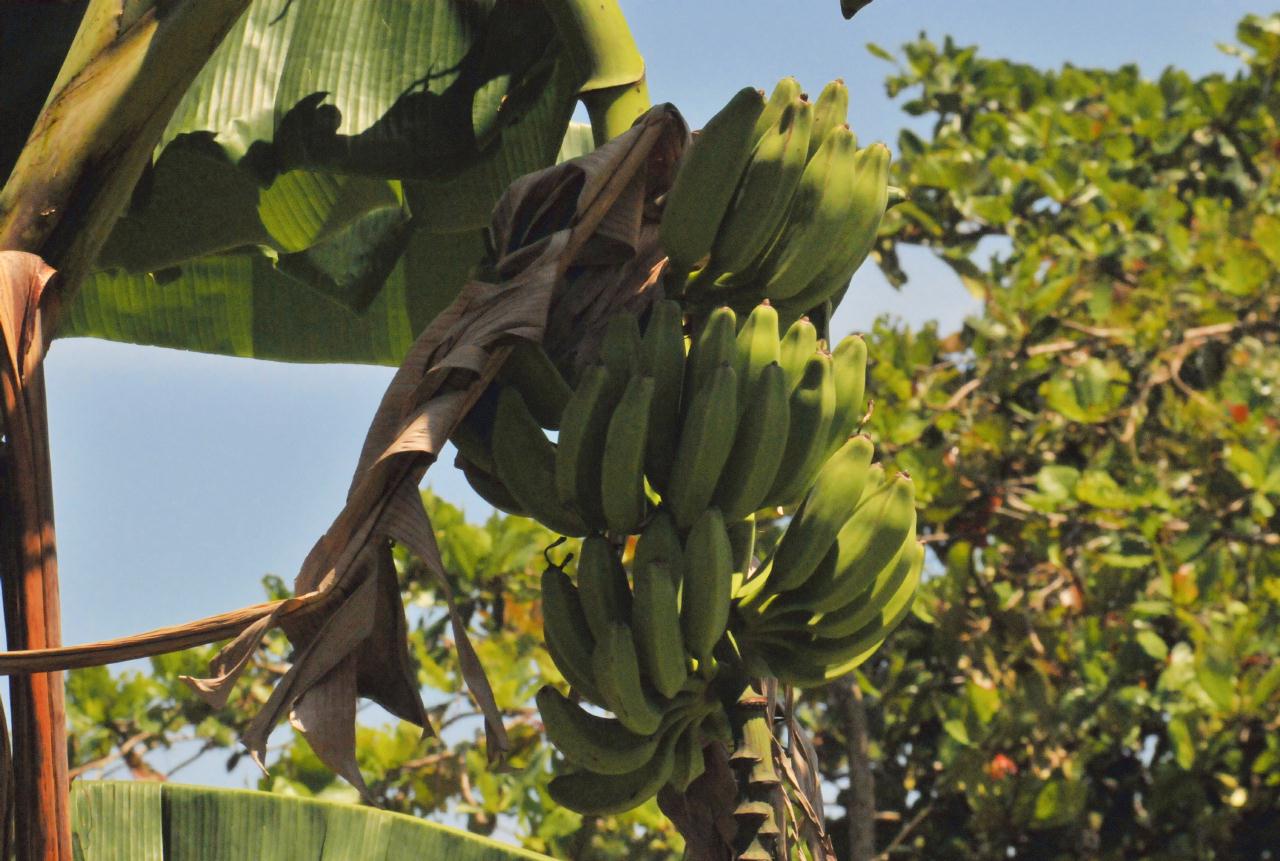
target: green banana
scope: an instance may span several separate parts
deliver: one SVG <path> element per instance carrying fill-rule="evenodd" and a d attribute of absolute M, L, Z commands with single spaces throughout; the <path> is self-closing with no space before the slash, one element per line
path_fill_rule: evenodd
<path fill-rule="evenodd" d="M 855 669 L 875 651 L 906 616 L 914 599 L 922 565 L 913 565 L 906 578 L 875 617 L 854 634 L 839 638 L 796 642 L 794 635 L 759 639 L 751 645 L 766 654 L 765 659 L 772 673 L 781 681 L 800 687 L 818 686 L 840 677 Z"/>
<path fill-rule="evenodd" d="M 490 434 L 491 426 L 486 428 L 486 424 L 478 415 L 474 407 L 456 426 L 450 438 L 460 455 L 473 466 L 491 475 L 494 473 L 495 468 L 493 460 Z"/>
<path fill-rule="evenodd" d="M 603 705 L 602 693 L 596 682 L 593 666 L 593 655 L 596 649 L 596 642 L 591 635 L 577 590 L 561 568 L 551 565 L 544 570 L 541 580 L 542 607 L 545 643 L 555 665 L 572 688 L 591 701 Z"/>
<path fill-rule="evenodd" d="M 784 532 L 773 555 L 769 588 L 777 592 L 783 592 L 800 587 L 812 574 L 857 505 L 865 484 L 875 448 L 868 437 L 858 436 L 851 439 L 826 461 L 819 471 L 815 481 Z"/>
<path fill-rule="evenodd" d="M 751 514 L 761 507 L 778 474 L 789 438 L 790 416 L 790 402 L 785 373 L 776 362 L 765 368 L 749 398 L 750 408 L 741 413 L 730 454 L 721 474 L 713 499 L 729 520 L 738 520 Z"/>
<path fill-rule="evenodd" d="M 673 270 L 683 275 L 701 264 L 709 254 L 721 220 L 727 210 L 740 177 L 750 158 L 755 142 L 755 124 L 764 109 L 765 99 L 759 90 L 749 87 L 741 90 L 706 124 L 682 156 L 674 183 L 667 193 L 659 231 L 660 244 L 670 259 Z"/>
<path fill-rule="evenodd" d="M 668 491 L 664 499 L 679 529 L 687 529 L 709 504 L 732 447 L 737 413 L 736 400 L 736 374 L 731 366 L 723 365 L 713 371 L 705 383 L 695 391 L 684 418 L 679 441 L 675 452 Z"/>
<path fill-rule="evenodd" d="M 706 382 L 717 368 L 725 364 L 735 364 L 737 357 L 737 348 L 735 339 L 736 315 L 729 306 L 719 306 L 711 311 L 694 341 L 688 359 L 685 384 L 685 391 L 696 393 Z"/>
<path fill-rule="evenodd" d="M 791 320 L 827 300 L 837 306 L 852 277 L 875 245 L 877 233 L 886 208 L 890 157 L 887 147 L 878 143 L 857 151 L 854 157 L 854 167 L 849 196 L 852 202 L 851 215 L 832 246 L 844 251 L 831 259 L 803 290 L 779 307 L 780 317 Z"/>
<path fill-rule="evenodd" d="M 507 488 L 495 476 L 472 463 L 459 453 L 455 460 L 455 465 L 462 471 L 470 486 L 483 500 L 499 510 L 520 516 L 529 516 L 528 512 L 518 503 Z"/>
<path fill-rule="evenodd" d="M 751 403 L 751 398 L 757 382 L 764 371 L 770 364 L 778 362 L 780 353 L 780 340 L 777 311 L 766 300 L 752 310 L 736 337 L 736 357 L 735 370 L 738 375 L 739 392 L 738 409 L 739 415 L 745 412 Z"/>
<path fill-rule="evenodd" d="M 660 507 L 646 525 L 636 542 L 632 564 L 635 571 L 656 564 L 669 565 L 676 582 L 680 582 L 684 574 L 677 569 L 682 562 L 684 551 L 676 525 L 669 511 Z"/>
<path fill-rule="evenodd" d="M 756 531 L 756 522 L 754 512 L 739 520 L 731 520 L 727 526 L 727 532 L 732 550 L 733 592 L 736 593 L 747 573 L 751 571 L 754 558 Z"/>
<path fill-rule="evenodd" d="M 553 801 L 562 806 L 585 815 L 601 816 L 625 812 L 645 802 L 659 791 L 671 778 L 675 765 L 674 751 L 680 737 L 678 733 L 671 731 L 664 734 L 653 757 L 639 768 L 621 775 L 607 775 L 586 771 L 554 777 L 548 785 L 548 791 Z"/>
<path fill-rule="evenodd" d="M 674 751 L 674 766 L 669 785 L 679 793 L 684 793 L 692 782 L 705 773 L 705 762 L 702 739 L 697 723 L 692 723 L 681 735 L 676 744 Z"/>
<path fill-rule="evenodd" d="M 677 302 L 664 300 L 653 306 L 642 340 L 643 372 L 655 379 L 654 395 L 651 401 L 645 457 L 645 470 L 653 486 L 660 492 L 666 489 L 673 452 L 678 441 L 680 410 L 685 369 L 685 353 L 682 310 Z"/>
<path fill-rule="evenodd" d="M 759 141 L 744 172 L 733 201 L 721 223 L 706 271 L 716 276 L 746 274 L 772 243 L 778 232 L 803 173 L 813 119 L 813 107 L 808 103 L 797 98 L 783 108 L 776 122 L 767 129 Z"/>
<path fill-rule="evenodd" d="M 816 328 L 807 318 L 801 318 L 790 325 L 780 343 L 779 362 L 786 374 L 788 382 L 788 393 L 792 392 L 799 383 L 804 373 L 807 363 L 818 347 L 818 334 Z"/>
<path fill-rule="evenodd" d="M 812 159 L 831 131 L 847 123 L 847 112 L 849 101 L 849 91 L 842 78 L 830 82 L 824 87 L 815 103 L 814 116 L 814 124 L 810 140 L 808 157 Z"/>
<path fill-rule="evenodd" d="M 622 774 L 640 768 L 652 758 L 661 738 L 657 735 L 639 735 L 626 728 L 619 720 L 592 714 L 548 684 L 537 691 L 536 702 L 548 737 L 572 765 L 602 774 Z"/>
<path fill-rule="evenodd" d="M 867 351 L 865 342 L 859 335 L 849 335 L 837 345 L 832 357 L 836 391 L 836 407 L 830 434 L 829 454 L 838 449 L 857 428 L 863 416 L 863 399 L 865 394 Z"/>
<path fill-rule="evenodd" d="M 499 379 L 518 389 L 532 413 L 542 427 L 555 430 L 560 427 L 561 414 L 572 393 L 572 389 L 541 344 L 521 339 L 515 345 L 510 355 L 499 371 Z"/>
<path fill-rule="evenodd" d="M 772 301 L 782 302 L 802 292 L 823 269 L 827 261 L 839 254 L 839 247 L 832 244 L 832 237 L 837 236 L 849 217 L 853 201 L 848 192 L 856 160 L 852 132 L 842 125 L 831 133 L 805 168 L 780 235 L 762 265 L 759 277 L 764 295 Z"/>
<path fill-rule="evenodd" d="M 560 503 L 575 510 L 594 529 L 602 529 L 606 526 L 600 478 L 606 434 L 616 401 L 614 395 L 618 387 L 611 383 L 611 373 L 602 365 L 591 365 L 583 370 L 577 387 L 565 408 L 559 433 L 554 473 L 555 496 Z"/>
<path fill-rule="evenodd" d="M 783 78 L 778 81 L 755 124 L 753 132 L 753 142 L 758 142 L 779 119 L 785 109 L 803 96 L 802 86 L 796 78 L 789 76 Z"/>
<path fill-rule="evenodd" d="M 517 390 L 506 386 L 499 395 L 493 430 L 493 451 L 496 475 L 522 508 L 550 529 L 568 536 L 586 535 L 587 528 L 581 517 L 565 506 L 548 491 L 555 483 L 557 453 L 556 446 L 548 440 Z"/>
<path fill-rule="evenodd" d="M 838 594 L 848 601 L 856 600 L 863 590 L 870 587 L 871 580 L 856 583 L 845 579 L 846 570 L 839 565 L 842 539 L 845 553 L 843 561 L 846 568 L 854 555 L 849 551 L 856 545 L 861 546 L 864 534 L 876 516 L 862 511 L 884 503 L 882 496 L 889 491 L 891 484 L 881 463 L 870 465 L 860 498 L 823 560 L 801 588 L 791 591 L 784 596 L 769 583 L 766 591 L 755 603 L 759 605 L 758 612 L 769 617 L 767 624 L 757 626 L 758 630 L 783 630 L 794 623 L 804 626 L 814 619 L 813 604 Z M 772 573 L 771 558 L 765 567 Z M 765 599 L 770 599 L 768 606 L 761 602 Z"/>
<path fill-rule="evenodd" d="M 609 318 L 605 326 L 600 347 L 600 362 L 610 371 L 610 383 L 614 390 L 615 398 L 632 376 L 640 372 L 640 365 L 642 358 L 642 340 L 638 319 L 633 313 L 621 312 Z"/>
<path fill-rule="evenodd" d="M 628 622 L 631 618 L 632 595 L 626 572 L 614 547 L 601 535 L 592 535 L 583 540 L 577 566 L 578 588 L 587 623 L 594 638 L 599 639 L 603 637 L 609 625 L 620 622 Z"/>
<path fill-rule="evenodd" d="M 815 613 L 830 612 L 862 596 L 874 583 L 878 575 L 893 562 L 908 537 L 913 534 L 915 525 L 914 491 L 909 478 L 900 474 L 881 487 L 871 490 L 868 498 L 841 529 L 837 539 L 838 557 L 833 577 L 829 583 L 815 578 L 799 589 L 783 595 L 775 609 L 805 609 Z"/>
<path fill-rule="evenodd" d="M 657 691 L 663 696 L 669 698 L 677 694 L 688 678 L 688 663 L 680 627 L 679 580 L 675 577 L 680 568 L 677 559 L 675 564 L 656 561 L 635 570 L 634 577 L 633 627 L 636 638 L 635 644 L 643 672 Z"/>
<path fill-rule="evenodd" d="M 909 535 L 895 559 L 880 571 L 871 587 L 858 598 L 846 605 L 824 614 L 809 625 L 808 630 L 817 637 L 840 638 L 856 633 L 878 616 L 904 583 L 910 579 L 917 579 L 924 560 L 924 547 L 916 540 L 914 535 Z"/>
<path fill-rule="evenodd" d="M 831 356 L 821 353 L 814 353 L 806 364 L 800 383 L 792 393 L 790 403 L 790 420 L 786 447 L 774 483 L 766 497 L 767 505 L 787 506 L 799 501 L 812 481 L 826 454 L 831 424 L 835 415 L 836 397 Z"/>
<path fill-rule="evenodd" d="M 629 730 L 642 735 L 650 735 L 658 729 L 665 710 L 651 699 L 642 686 L 642 679 L 631 628 L 623 622 L 611 625 L 605 635 L 596 642 L 592 660 L 594 678 L 603 699 L 600 704 L 611 711 Z"/>
<path fill-rule="evenodd" d="M 604 519 L 609 529 L 618 534 L 627 534 L 636 531 L 644 517 L 648 503 L 645 491 L 644 460 L 650 408 L 655 386 L 653 377 L 632 376 L 609 422 L 600 469 L 601 491 Z"/>
<path fill-rule="evenodd" d="M 732 601 L 733 553 L 723 517 L 716 508 L 708 508 L 694 524 L 686 541 L 684 563 L 684 577 L 681 595 L 680 618 L 684 644 L 689 653 L 700 662 L 705 661 L 726 629 Z"/>

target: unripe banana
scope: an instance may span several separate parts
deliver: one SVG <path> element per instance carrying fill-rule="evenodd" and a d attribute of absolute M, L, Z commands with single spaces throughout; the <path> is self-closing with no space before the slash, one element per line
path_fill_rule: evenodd
<path fill-rule="evenodd" d="M 510 355 L 499 372 L 499 377 L 504 383 L 514 386 L 521 394 L 532 413 L 542 427 L 555 430 L 559 428 L 562 413 L 572 393 L 572 389 L 541 345 L 521 339 L 515 345 Z"/>
<path fill-rule="evenodd" d="M 577 387 L 565 408 L 558 440 L 554 473 L 555 494 L 560 503 L 577 511 L 584 521 L 594 529 L 603 529 L 606 525 L 600 478 L 606 434 L 616 401 L 614 393 L 619 387 L 611 381 L 611 373 L 602 365 L 591 365 L 583 370 Z"/>
<path fill-rule="evenodd" d="M 679 598 L 681 561 L 678 557 L 670 561 L 653 561 L 643 566 L 637 565 L 633 573 L 634 593 L 632 616 L 636 650 L 639 656 L 642 670 L 653 686 L 663 697 L 671 698 L 681 689 L 688 677 L 688 663 L 682 636 Z"/>
<path fill-rule="evenodd" d="M 683 793 L 687 790 L 690 784 L 705 772 L 705 762 L 703 750 L 703 742 L 697 723 L 692 723 L 687 727 L 678 740 L 674 750 L 674 765 L 669 784 L 676 792 Z"/>
<path fill-rule="evenodd" d="M 851 439 L 826 461 L 818 473 L 815 481 L 780 539 L 773 557 L 770 588 L 779 593 L 800 587 L 811 575 L 853 512 L 863 490 L 875 448 L 868 437 L 858 436 Z"/>
<path fill-rule="evenodd" d="M 679 529 L 687 529 L 709 504 L 733 444 L 733 431 L 737 418 L 736 395 L 737 388 L 735 372 L 731 366 L 723 365 L 712 372 L 705 385 L 696 390 L 686 412 L 678 445 L 675 453 L 668 491 L 664 499 Z"/>
<path fill-rule="evenodd" d="M 753 136 L 754 141 L 759 141 L 779 120 L 784 110 L 798 100 L 802 98 L 803 92 L 801 85 L 796 78 L 789 76 L 779 80 L 776 85 L 755 124 Z"/>
<path fill-rule="evenodd" d="M 674 450 L 678 442 L 680 413 L 685 373 L 685 353 L 682 312 L 678 303 L 666 299 L 653 306 L 642 341 L 644 373 L 655 379 L 654 395 L 651 401 L 645 457 L 645 470 L 652 485 L 660 492 L 665 491 Z"/>
<path fill-rule="evenodd" d="M 849 91 L 842 78 L 830 82 L 824 87 L 815 103 L 813 129 L 810 140 L 808 157 L 812 159 L 831 131 L 847 123 L 847 112 L 849 101 Z"/>
<path fill-rule="evenodd" d="M 790 400 L 785 373 L 776 362 L 765 368 L 749 398 L 749 407 L 741 413 L 730 454 L 721 474 L 713 498 L 729 520 L 738 520 L 751 514 L 761 507 L 778 474 L 789 439 L 790 417 Z"/>
<path fill-rule="evenodd" d="M 644 462 L 650 408 L 655 386 L 653 377 L 633 376 L 628 384 L 608 425 L 601 465 L 601 493 L 606 525 L 616 534 L 628 534 L 637 530 L 645 515 L 648 503 L 645 491 Z"/>
<path fill-rule="evenodd" d="M 758 630 L 783 631 L 791 627 L 806 625 L 814 619 L 813 603 L 837 594 L 850 601 L 859 597 L 860 590 L 869 588 L 871 581 L 856 583 L 845 578 L 846 570 L 839 565 L 842 540 L 845 551 L 844 564 L 848 565 L 853 556 L 850 549 L 862 546 L 866 531 L 872 527 L 892 483 L 881 463 L 870 465 L 861 495 L 851 515 L 841 528 L 836 540 L 815 571 L 800 588 L 783 594 L 770 582 L 760 595 L 753 600 L 757 613 L 768 617 L 765 623 L 756 625 Z M 772 575 L 772 557 L 764 568 Z M 748 621 L 755 625 L 760 618 L 747 616 Z"/>
<path fill-rule="evenodd" d="M 631 621 L 632 596 L 626 572 L 614 547 L 601 535 L 592 535 L 583 540 L 577 568 L 579 594 L 587 622 L 594 638 L 601 639 L 610 624 Z"/>
<path fill-rule="evenodd" d="M 659 508 L 647 524 L 636 542 L 632 569 L 641 569 L 656 563 L 670 566 L 674 577 L 679 582 L 683 577 L 683 572 L 676 569 L 682 564 L 684 549 L 674 520 L 667 509 Z"/>
<path fill-rule="evenodd" d="M 742 519 L 729 521 L 726 528 L 732 550 L 734 575 L 732 585 L 735 594 L 745 578 L 752 570 L 756 536 L 756 522 L 754 512 Z"/>
<path fill-rule="evenodd" d="M 497 509 L 510 514 L 528 517 L 529 513 L 518 503 L 507 488 L 494 476 L 468 461 L 460 452 L 455 459 L 455 465 L 462 471 L 470 486 L 483 500 Z"/>
<path fill-rule="evenodd" d="M 659 236 L 660 244 L 669 257 L 672 269 L 682 275 L 704 263 L 711 250 L 715 236 L 755 144 L 755 124 L 763 111 L 765 103 L 762 92 L 749 87 L 741 90 L 708 122 L 682 156 L 674 183 L 668 192 L 663 210 Z"/>
<path fill-rule="evenodd" d="M 499 396 L 493 431 L 493 452 L 497 477 L 521 506 L 547 527 L 564 535 L 581 536 L 586 534 L 587 528 L 581 517 L 563 505 L 548 490 L 555 486 L 557 448 L 547 438 L 515 388 L 505 387 Z"/>
<path fill-rule="evenodd" d="M 855 153 L 853 174 L 849 195 L 852 201 L 851 215 L 833 247 L 844 250 L 828 261 L 821 272 L 800 292 L 779 307 L 780 316 L 785 320 L 792 319 L 827 300 L 837 305 L 852 277 L 875 245 L 876 236 L 886 208 L 890 155 L 885 145 L 876 143 Z"/>
<path fill-rule="evenodd" d="M 779 351 L 779 362 L 786 374 L 789 394 L 798 385 L 808 362 L 818 348 L 818 334 L 816 329 L 807 318 L 801 318 L 790 325 L 782 339 Z"/>
<path fill-rule="evenodd" d="M 605 775 L 590 771 L 557 776 L 548 783 L 548 792 L 554 802 L 584 815 L 601 816 L 624 812 L 640 805 L 656 794 L 671 778 L 674 768 L 674 751 L 681 735 L 673 730 L 662 735 L 657 751 L 651 759 L 639 768 L 621 775 Z"/>
<path fill-rule="evenodd" d="M 556 667 L 573 689 L 589 700 L 604 706 L 602 693 L 596 682 L 593 666 L 593 655 L 597 645 L 591 635 L 577 590 L 562 569 L 557 566 L 549 566 L 544 570 L 541 580 L 542 607 L 546 647 Z"/>
<path fill-rule="evenodd" d="M 696 392 L 704 386 L 714 371 L 722 365 L 735 363 L 737 356 L 737 348 L 735 339 L 736 315 L 729 306 L 719 306 L 710 313 L 693 342 L 688 359 L 685 386 L 685 391 Z"/>
<path fill-rule="evenodd" d="M 639 735 L 626 728 L 618 719 L 594 715 L 563 695 L 555 688 L 548 685 L 539 690 L 536 701 L 548 737 L 571 764 L 602 774 L 623 774 L 644 766 L 655 755 L 660 739 L 657 735 Z"/>
<path fill-rule="evenodd" d="M 723 517 L 717 509 L 709 508 L 695 522 L 686 541 L 683 588 L 681 594 L 680 619 L 685 647 L 700 663 L 705 661 L 726 629 L 732 600 L 733 555 Z"/>
<path fill-rule="evenodd" d="M 843 126 L 833 131 L 805 168 L 780 235 L 760 269 L 764 295 L 774 302 L 783 302 L 802 292 L 828 261 L 839 254 L 839 248 L 831 242 L 849 219 L 853 201 L 849 191 L 856 159 L 852 132 Z"/>
<path fill-rule="evenodd" d="M 644 689 L 632 631 L 629 626 L 619 623 L 611 626 L 605 636 L 598 640 L 592 659 L 593 675 L 603 700 L 600 704 L 609 709 L 631 731 L 643 735 L 653 734 L 661 724 L 664 709 L 650 699 Z"/>
<path fill-rule="evenodd" d="M 460 455 L 473 466 L 491 475 L 495 471 L 490 434 L 492 418 L 490 414 L 488 427 L 484 420 L 476 414 L 474 407 L 458 424 L 450 438 Z"/>
<path fill-rule="evenodd" d="M 831 357 L 822 353 L 815 353 L 807 363 L 800 383 L 791 395 L 788 439 L 777 477 L 767 496 L 767 505 L 785 506 L 798 502 L 812 481 L 826 454 L 831 425 L 834 417 L 836 396 Z"/>
<path fill-rule="evenodd" d="M 813 119 L 812 104 L 797 99 L 783 109 L 776 123 L 768 129 L 758 143 L 746 168 L 734 199 L 720 226 L 707 269 L 709 273 L 735 275 L 749 272 L 753 265 L 768 249 L 777 235 L 804 170 Z"/>
<path fill-rule="evenodd" d="M 753 651 L 762 654 L 772 672 L 780 681 L 800 687 L 823 685 L 852 671 L 869 657 L 906 616 L 914 599 L 922 564 L 914 565 L 898 589 L 875 617 L 854 634 L 842 638 L 828 639 L 799 640 L 793 635 L 773 635 L 753 641 L 750 646 Z"/>
<path fill-rule="evenodd" d="M 887 487 L 873 491 L 868 501 L 860 506 L 837 536 L 838 558 L 832 582 L 827 584 L 814 577 L 800 589 L 783 595 L 776 605 L 777 609 L 803 608 L 815 613 L 829 612 L 847 604 L 865 593 L 884 569 L 892 564 L 907 538 L 914 533 L 915 522 L 914 493 L 912 484 L 906 476 L 900 474 L 888 482 Z"/>
<path fill-rule="evenodd" d="M 859 335 L 849 335 L 840 342 L 833 353 L 833 371 L 836 388 L 836 408 L 831 430 L 830 452 L 836 451 L 857 428 L 863 416 L 863 400 L 865 392 L 867 353 L 866 344 Z"/>
<path fill-rule="evenodd" d="M 600 361 L 610 372 L 610 385 L 615 388 L 614 397 L 618 397 L 632 376 L 640 373 L 643 353 L 641 336 L 638 319 L 634 314 L 624 312 L 613 315 L 606 323 L 600 346 Z"/>
<path fill-rule="evenodd" d="M 738 375 L 739 392 L 738 411 L 740 415 L 751 405 L 752 394 L 761 375 L 770 364 L 778 362 L 780 353 L 780 340 L 777 311 L 766 300 L 751 311 L 736 338 L 736 359 L 735 370 Z"/>
<path fill-rule="evenodd" d="M 879 616 L 882 611 L 908 580 L 917 579 L 924 560 L 924 546 L 917 541 L 914 535 L 909 535 L 895 559 L 879 572 L 872 586 L 858 598 L 846 605 L 826 613 L 809 625 L 808 631 L 819 638 L 842 638 L 856 633 Z"/>

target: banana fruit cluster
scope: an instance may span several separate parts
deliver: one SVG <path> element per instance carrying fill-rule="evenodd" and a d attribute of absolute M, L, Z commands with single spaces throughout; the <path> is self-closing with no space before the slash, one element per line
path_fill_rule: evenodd
<path fill-rule="evenodd" d="M 795 77 L 781 79 L 766 102 L 762 91 L 744 87 L 706 124 L 683 157 L 673 185 L 666 197 L 660 228 L 660 241 L 669 258 L 669 293 L 681 293 L 688 304 L 704 307 L 727 304 L 741 310 L 768 299 L 788 323 L 811 310 L 838 304 L 853 275 L 870 252 L 889 199 L 889 150 L 880 142 L 861 149 L 847 124 L 848 90 L 840 79 L 827 84 L 814 104 L 808 101 Z"/>
<path fill-rule="evenodd" d="M 602 534 L 585 538 L 578 561 L 576 585 L 560 567 L 551 566 L 543 574 L 544 635 L 553 662 L 580 697 L 613 714 L 612 718 L 593 713 L 548 685 L 536 696 L 547 734 L 575 771 L 555 777 L 548 790 L 559 804 L 584 814 L 601 815 L 631 809 L 669 784 L 682 793 L 704 770 L 703 748 L 710 740 L 731 738 L 727 714 L 712 689 L 717 663 L 711 653 L 726 630 L 732 597 L 733 557 L 723 518 L 715 508 L 706 509 L 683 539 L 671 516 L 660 507 L 637 539 L 629 577 L 618 547 Z"/>
<path fill-rule="evenodd" d="M 846 674 L 868 658 L 909 612 L 923 568 L 924 548 L 916 539 L 914 494 L 911 481 L 904 473 L 889 476 L 880 464 L 871 464 L 872 444 L 860 435 L 846 442 L 825 465 L 770 556 L 755 575 L 735 590 L 735 636 L 749 671 L 800 687 L 817 686 Z"/>

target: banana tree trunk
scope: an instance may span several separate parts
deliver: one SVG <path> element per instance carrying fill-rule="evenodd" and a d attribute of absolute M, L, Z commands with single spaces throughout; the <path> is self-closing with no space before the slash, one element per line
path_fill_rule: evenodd
<path fill-rule="evenodd" d="M 176 104 L 205 61 L 248 4 L 248 0 L 186 0 L 132 4 L 125 10 L 117 0 L 92 0 L 51 93 L 0 196 L 0 250 L 38 253 L 62 274 L 54 280 L 46 269 L 35 279 L 3 279 L 4 307 L 3 441 L 0 445 L 0 568 L 9 649 L 60 646 L 61 635 L 52 492 L 42 359 L 60 308 L 79 286 L 126 202 Z M 13 715 L 12 820 L 17 861 L 71 861 L 65 719 L 61 673 L 18 675 L 10 681 Z"/>

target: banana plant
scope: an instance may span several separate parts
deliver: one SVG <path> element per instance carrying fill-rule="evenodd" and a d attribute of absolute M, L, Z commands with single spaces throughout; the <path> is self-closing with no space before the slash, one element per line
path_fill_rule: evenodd
<path fill-rule="evenodd" d="M 591 107 L 596 139 L 607 139 L 645 107 L 642 65 L 615 5 L 566 0 L 541 5 L 514 2 L 334 4 L 309 0 L 87 1 L 45 15 L 14 6 L 0 11 L 6 53 L 29 47 L 33 62 L 8 64 L 0 142 L 0 164 L 8 178 L 0 193 L 0 272 L 5 325 L 2 573 L 9 648 L 23 650 L 59 647 L 56 560 L 41 359 L 54 336 L 85 335 L 238 355 L 294 360 L 398 363 L 417 333 L 452 297 L 484 249 L 479 228 L 497 196 L 514 177 L 555 161 L 579 94 Z M 19 859 L 71 860 L 60 676 L 33 672 L 12 677 L 13 781 L 0 780 L 0 855 L 15 845 Z"/>

